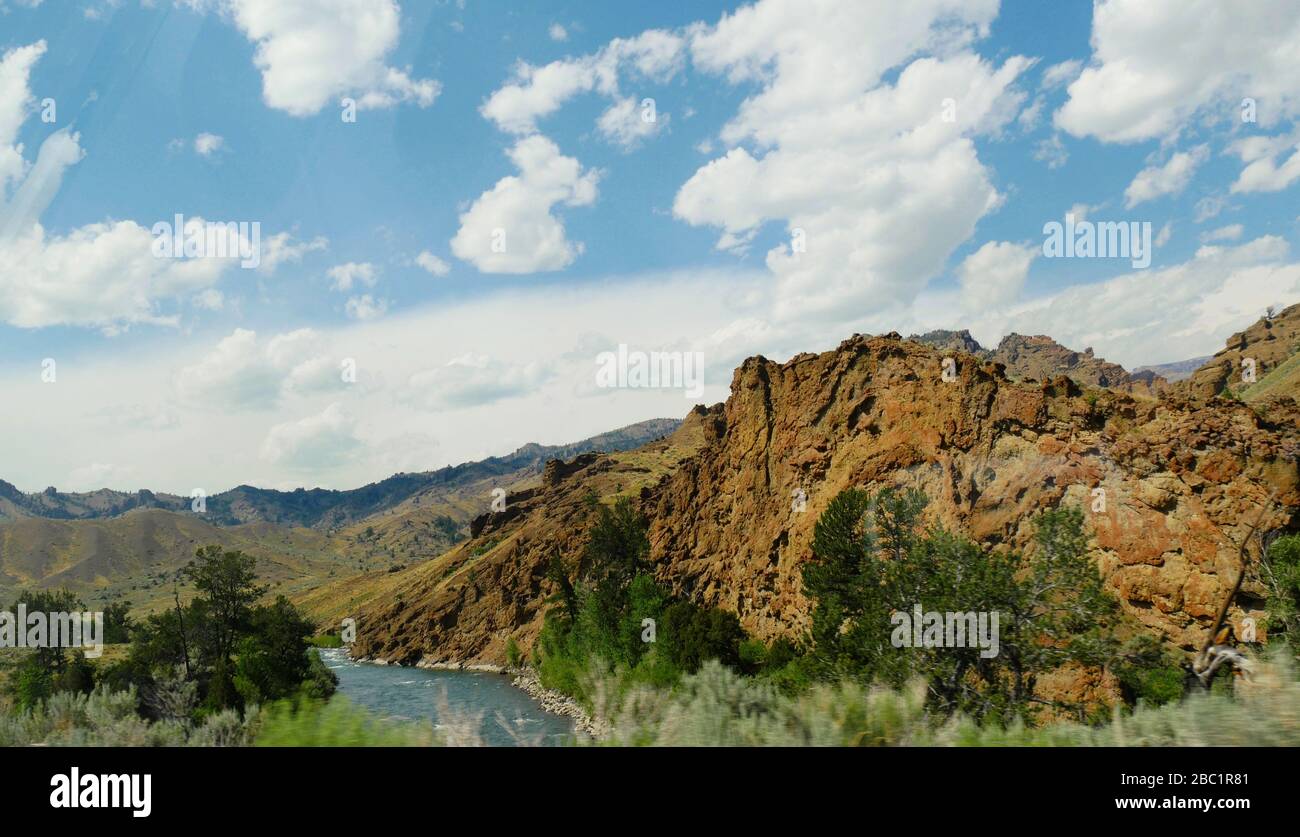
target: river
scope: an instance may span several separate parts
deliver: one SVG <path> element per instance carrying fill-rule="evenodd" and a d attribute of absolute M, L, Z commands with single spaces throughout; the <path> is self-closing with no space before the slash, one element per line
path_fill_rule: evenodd
<path fill-rule="evenodd" d="M 382 717 L 410 720 L 429 720 L 438 725 L 437 705 L 439 696 L 445 688 L 448 705 L 459 712 L 482 716 L 481 734 L 485 743 L 496 746 L 514 746 L 522 742 L 554 746 L 573 740 L 574 727 L 571 719 L 545 711 L 533 698 L 513 686 L 508 675 L 482 672 L 433 670 L 355 662 L 349 659 L 343 649 L 320 649 L 321 658 L 339 679 L 338 693 Z M 503 725 L 508 725 L 514 733 L 507 732 Z"/>

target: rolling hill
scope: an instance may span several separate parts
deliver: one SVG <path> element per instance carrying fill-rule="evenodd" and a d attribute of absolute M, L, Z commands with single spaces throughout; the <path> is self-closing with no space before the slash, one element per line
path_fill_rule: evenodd
<path fill-rule="evenodd" d="M 304 490 L 285 492 L 243 486 L 209 498 L 207 514 L 191 513 L 189 498 L 146 491 L 128 493 L 105 490 L 71 495 L 53 490 L 26 495 L 7 483 L 0 484 L 0 601 L 11 599 L 21 589 L 67 587 L 92 602 L 127 600 L 135 610 L 152 611 L 171 599 L 172 580 L 198 547 L 213 542 L 257 556 L 259 573 L 275 593 L 300 594 L 333 578 L 404 566 L 430 559 L 467 537 L 470 521 L 490 506 L 493 488 L 511 490 L 539 482 L 547 461 L 600 450 L 613 451 L 634 448 L 674 431 L 679 421 L 655 418 L 565 446 L 526 445 L 511 454 L 418 474 L 401 474 L 351 491 Z"/>

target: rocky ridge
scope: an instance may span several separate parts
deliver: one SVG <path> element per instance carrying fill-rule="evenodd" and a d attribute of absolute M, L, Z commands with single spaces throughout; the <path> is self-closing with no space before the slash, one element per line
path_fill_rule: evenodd
<path fill-rule="evenodd" d="M 852 337 L 830 352 L 798 355 L 783 364 L 752 357 L 736 370 L 726 404 L 695 408 L 674 436 L 634 452 L 584 456 L 565 464 L 550 464 L 540 487 L 508 498 L 509 511 L 476 519 L 471 540 L 439 558 L 404 571 L 386 594 L 360 608 L 357 654 L 411 664 L 421 661 L 501 661 L 508 638 L 530 649 L 552 588 L 545 569 L 552 555 L 574 555 L 582 546 L 592 493 L 606 501 L 619 494 L 633 495 L 648 518 L 657 577 L 681 594 L 735 611 L 746 629 L 763 638 L 803 633 L 811 610 L 800 589 L 800 566 L 808 558 L 814 522 L 831 498 L 847 486 L 910 486 L 927 492 L 933 521 L 961 531 L 990 549 L 1032 550 L 1032 515 L 1063 503 L 1087 509 L 1093 549 L 1104 578 L 1131 617 L 1182 648 L 1197 645 L 1232 579 L 1238 541 L 1261 506 L 1274 495 L 1263 526 L 1268 531 L 1300 529 L 1300 405 L 1280 397 L 1265 418 L 1243 403 L 1175 395 L 1156 399 L 1105 389 L 1086 389 L 1064 374 L 1037 381 L 1013 380 L 1001 363 L 966 353 L 958 359 L 955 381 L 941 376 L 945 350 L 891 335 Z M 1259 614 L 1261 589 L 1249 581 L 1231 618 Z"/>
<path fill-rule="evenodd" d="M 937 330 L 908 338 L 944 351 L 969 354 L 981 359 L 1001 363 L 1011 378 L 1041 381 L 1063 374 L 1083 386 L 1106 388 L 1142 395 L 1152 396 L 1169 383 L 1154 371 L 1147 370 L 1130 373 L 1118 364 L 1108 362 L 1095 356 L 1091 347 L 1085 348 L 1082 352 L 1071 350 L 1045 335 L 1028 336 L 1012 333 L 1004 336 L 995 350 L 984 349 L 966 330 L 957 331 Z"/>

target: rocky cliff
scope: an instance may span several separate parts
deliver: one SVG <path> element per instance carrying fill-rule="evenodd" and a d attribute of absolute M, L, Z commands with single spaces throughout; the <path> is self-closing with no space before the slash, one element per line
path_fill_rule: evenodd
<path fill-rule="evenodd" d="M 1130 373 L 1121 366 L 1095 356 L 1090 346 L 1081 352 L 1067 348 L 1046 335 L 1027 336 L 1014 333 L 1006 335 L 995 350 L 984 349 L 966 330 L 956 331 L 937 330 L 908 338 L 946 352 L 970 354 L 980 359 L 1002 363 L 1011 378 L 1041 381 L 1063 375 L 1084 386 L 1105 388 L 1151 396 L 1169 383 L 1154 371 L 1148 370 Z"/>
<path fill-rule="evenodd" d="M 736 370 L 726 404 L 695 410 L 674 437 L 630 453 L 588 456 L 548 467 L 542 486 L 511 498 L 508 510 L 476 521 L 472 540 L 387 582 L 392 590 L 359 608 L 358 654 L 400 662 L 499 662 L 511 635 L 526 650 L 539 628 L 545 598 L 553 592 L 544 570 L 551 554 L 573 555 L 581 546 L 591 493 L 606 501 L 621 492 L 636 497 L 650 522 L 652 557 L 661 580 L 696 600 L 734 610 L 746 628 L 761 637 L 801 634 L 807 623 L 810 603 L 801 596 L 799 567 L 807 560 L 814 523 L 831 498 L 847 486 L 915 486 L 929 494 L 933 521 L 962 531 L 991 549 L 1031 549 L 1033 513 L 1064 503 L 1086 508 L 1100 570 L 1128 613 L 1178 646 L 1194 646 L 1230 583 L 1238 541 L 1271 493 L 1275 498 L 1263 522 L 1268 531 L 1300 528 L 1300 406 L 1283 397 L 1263 417 L 1241 402 L 1167 397 L 1159 400 L 1082 387 L 1065 376 L 1035 382 L 1011 380 L 1001 363 L 961 355 L 955 380 L 942 379 L 943 351 L 893 335 L 850 338 L 831 352 L 799 355 L 782 364 L 753 357 Z M 1248 584 L 1233 619 L 1258 609 L 1258 589 Z"/>
<path fill-rule="evenodd" d="M 1287 370 L 1281 369 L 1300 352 L 1300 305 L 1293 305 L 1280 312 L 1261 318 L 1248 328 L 1229 337 L 1224 347 L 1188 378 L 1176 385 L 1179 392 L 1194 398 L 1208 399 L 1220 394 L 1246 395 L 1257 386 L 1270 391 L 1276 387 L 1262 387 L 1269 376 L 1280 371 L 1285 377 Z M 1288 376 L 1282 394 L 1300 398 L 1300 390 Z M 1246 368 L 1253 362 L 1253 383 Z"/>

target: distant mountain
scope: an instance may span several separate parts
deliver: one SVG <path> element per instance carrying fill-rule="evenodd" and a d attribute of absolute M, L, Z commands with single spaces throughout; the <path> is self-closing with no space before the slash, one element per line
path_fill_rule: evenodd
<path fill-rule="evenodd" d="M 1028 336 L 1012 333 L 1005 336 L 995 350 L 984 349 L 967 330 L 957 331 L 938 330 L 912 336 L 908 339 L 947 352 L 964 353 L 1003 364 L 1009 377 L 1020 380 L 1028 379 L 1044 381 L 1063 375 L 1082 385 L 1150 395 L 1162 388 L 1168 381 L 1151 370 L 1129 372 L 1119 365 L 1095 356 L 1091 347 L 1079 352 L 1063 346 L 1050 337 L 1043 335 Z"/>
<path fill-rule="evenodd" d="M 1162 364 L 1145 365 L 1136 368 L 1133 373 L 1151 372 L 1164 378 L 1171 383 L 1184 380 L 1189 377 L 1200 367 L 1212 357 L 1210 356 L 1203 356 L 1186 360 Z"/>
<path fill-rule="evenodd" d="M 425 472 L 401 473 L 359 488 L 347 490 L 301 489 L 287 492 L 244 485 L 206 498 L 205 520 L 220 527 L 259 522 L 318 528 L 340 527 L 388 509 L 427 490 L 469 484 L 494 475 L 514 474 L 522 469 L 539 470 L 549 458 L 568 458 L 594 450 L 612 452 L 633 448 L 674 431 L 680 422 L 674 419 L 651 419 L 567 445 L 551 446 L 528 443 L 511 454 Z M 109 519 L 139 508 L 190 513 L 191 498 L 143 490 L 131 493 L 104 489 L 83 493 L 65 493 L 52 487 L 38 493 L 26 494 L 0 479 L 0 522 L 32 517 L 66 520 Z"/>
<path fill-rule="evenodd" d="M 119 517 L 77 521 L 30 517 L 0 525 L 0 607 L 7 607 L 20 590 L 31 588 L 67 588 L 77 593 L 92 606 L 116 600 L 128 601 L 134 609 L 148 611 L 170 601 L 176 572 L 192 559 L 197 547 L 215 543 L 256 556 L 258 576 L 277 593 L 293 594 L 338 572 L 351 575 L 359 567 L 344 548 L 318 531 L 263 523 L 221 528 L 197 516 L 156 509 L 137 509 Z"/>
<path fill-rule="evenodd" d="M 572 458 L 584 453 L 625 451 L 669 435 L 681 424 L 677 419 L 652 419 L 564 446 L 524 445 L 512 454 L 416 474 L 402 474 L 356 489 L 341 492 L 319 489 L 284 492 L 244 486 L 207 498 L 206 514 L 192 513 L 189 498 L 146 491 L 131 493 L 104 490 L 70 495 L 53 489 L 30 495 L 0 481 L 0 607 L 24 588 L 69 587 L 92 603 L 122 598 L 139 610 L 153 610 L 170 600 L 172 577 L 192 558 L 196 547 L 215 542 L 258 557 L 258 574 L 278 592 L 301 594 L 331 579 L 369 571 L 382 572 L 432 558 L 468 536 L 470 521 L 490 508 L 495 488 L 513 491 L 540 482 L 547 460 Z"/>

